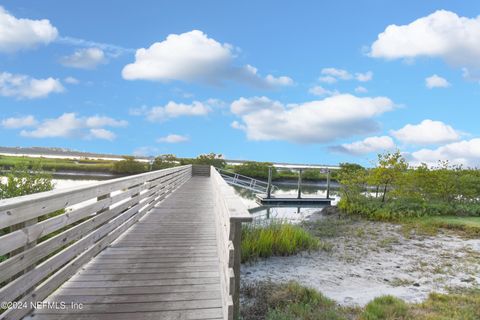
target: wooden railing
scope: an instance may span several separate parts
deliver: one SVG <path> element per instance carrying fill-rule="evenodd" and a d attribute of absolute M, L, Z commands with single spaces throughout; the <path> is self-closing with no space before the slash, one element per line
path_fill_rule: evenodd
<path fill-rule="evenodd" d="M 217 243 L 219 254 L 221 270 L 221 275 L 222 295 L 224 310 L 224 319 L 231 320 L 238 317 L 239 313 L 240 272 L 242 222 L 251 222 L 252 218 L 247 209 L 240 199 L 228 185 L 215 168 L 212 165 L 210 174 L 212 181 L 214 191 L 215 205 L 215 213 L 217 228 Z"/>
<path fill-rule="evenodd" d="M 9 309 L 0 314 L 0 319 L 20 319 L 31 311 L 30 304 L 44 299 L 75 273 L 84 264 L 101 251 L 175 189 L 190 178 L 192 174 L 191 165 L 187 165 L 98 183 L 94 185 L 52 191 L 0 201 L 0 241 L 0 254 L 5 260 L 0 263 L 0 301 L 22 303 L 21 307 Z"/>

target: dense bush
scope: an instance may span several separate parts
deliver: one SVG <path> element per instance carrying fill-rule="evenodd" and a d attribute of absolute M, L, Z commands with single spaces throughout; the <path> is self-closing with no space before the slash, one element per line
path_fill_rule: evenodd
<path fill-rule="evenodd" d="M 269 169 L 272 165 L 271 163 L 263 162 L 246 162 L 242 164 L 235 166 L 234 171 L 239 174 L 251 177 L 263 179 L 268 179 Z M 274 167 L 273 169 L 272 167 L 272 176 L 277 174 L 277 172 Z"/>
<path fill-rule="evenodd" d="M 163 155 L 155 158 L 152 164 L 151 170 L 159 170 L 174 167 L 180 165 L 180 161 L 173 155 Z"/>
<path fill-rule="evenodd" d="M 124 160 L 118 161 L 114 163 L 113 171 L 116 173 L 125 174 L 132 174 L 141 173 L 147 171 L 147 164 L 142 162 L 136 161 L 134 157 L 126 156 L 125 155 Z"/>
<path fill-rule="evenodd" d="M 206 165 L 210 165 L 219 168 L 223 168 L 227 165 L 221 154 L 209 153 L 210 154 L 206 154 L 200 155 L 195 159 L 189 158 L 183 158 L 179 159 L 181 165 L 194 164 Z"/>
<path fill-rule="evenodd" d="M 43 172 L 40 163 L 34 164 L 30 170 L 26 165 L 18 165 L 12 168 L 8 174 L 5 181 L 0 181 L 0 199 L 15 197 L 41 192 L 52 190 L 54 186 L 51 175 Z"/>
<path fill-rule="evenodd" d="M 377 165 L 373 168 L 367 169 L 355 164 L 341 164 L 341 168 L 338 173 L 338 180 L 341 184 L 339 208 L 348 213 L 359 214 L 371 219 L 394 220 L 411 217 L 446 215 L 480 216 L 480 174 L 478 170 L 465 169 L 460 166 L 451 165 L 447 162 L 439 162 L 438 166 L 429 167 L 425 164 L 415 167 L 409 167 L 404 158 L 397 152 L 380 154 Z"/>

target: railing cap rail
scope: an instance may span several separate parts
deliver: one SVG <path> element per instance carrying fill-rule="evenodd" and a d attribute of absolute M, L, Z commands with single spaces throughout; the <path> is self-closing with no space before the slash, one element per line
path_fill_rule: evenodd
<path fill-rule="evenodd" d="M 67 188 L 48 191 L 0 200 L 0 212 L 16 207 L 19 205 L 23 205 L 36 202 L 42 200 L 53 199 L 62 196 L 70 195 L 76 193 L 96 188 L 114 185 L 126 181 L 143 177 L 147 177 L 158 171 L 151 171 L 143 173 L 99 182 L 97 182 L 80 186 L 76 186 Z M 160 170 L 167 172 L 167 170 L 174 172 L 192 165 L 186 165 Z"/>
<path fill-rule="evenodd" d="M 222 177 L 215 167 L 211 166 L 211 176 L 214 180 L 213 182 L 218 184 L 219 189 L 225 201 L 226 206 L 228 210 L 229 214 L 230 221 L 235 222 L 251 222 L 253 219 L 246 206 L 228 185 Z"/>

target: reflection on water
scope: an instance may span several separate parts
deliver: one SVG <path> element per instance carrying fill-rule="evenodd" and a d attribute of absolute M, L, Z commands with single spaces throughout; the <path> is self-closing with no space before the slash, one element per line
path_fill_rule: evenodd
<path fill-rule="evenodd" d="M 254 220 L 277 219 L 288 220 L 289 222 L 296 223 L 309 219 L 312 214 L 321 210 L 327 205 L 322 205 L 298 207 L 274 206 L 264 206 L 257 203 L 255 197 L 255 193 L 251 191 L 235 186 L 234 189 L 236 194 L 240 196 L 254 218 Z M 326 188 L 323 186 L 302 186 L 302 196 L 307 197 L 326 197 Z M 292 196 L 297 195 L 297 187 L 286 185 L 278 186 L 277 184 L 274 195 L 285 195 Z M 330 190 L 330 197 L 333 198 L 332 204 L 336 204 L 339 199 L 338 194 L 335 190 Z"/>

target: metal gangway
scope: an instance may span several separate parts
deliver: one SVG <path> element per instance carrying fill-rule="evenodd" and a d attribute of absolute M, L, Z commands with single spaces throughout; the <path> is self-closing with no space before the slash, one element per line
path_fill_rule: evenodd
<path fill-rule="evenodd" d="M 275 186 L 267 182 L 243 175 L 228 170 L 217 168 L 216 169 L 227 183 L 231 185 L 247 189 L 256 193 L 263 194 L 268 194 L 268 190 L 270 185 L 270 192 L 274 192 Z"/>

